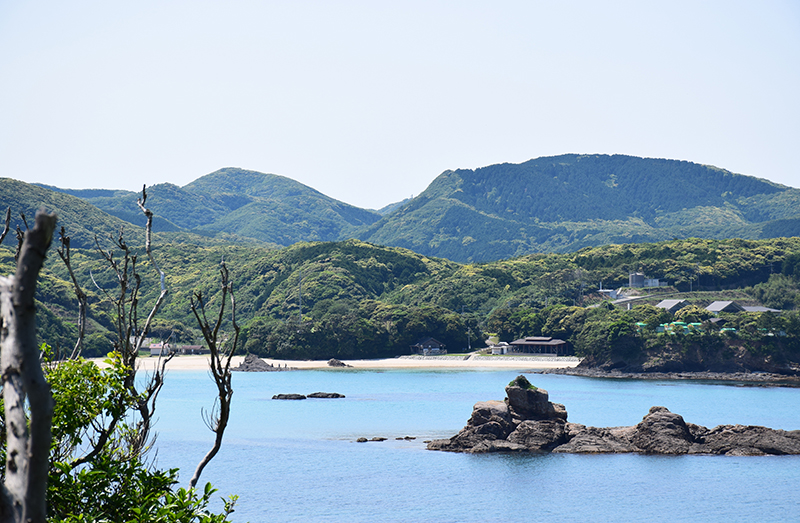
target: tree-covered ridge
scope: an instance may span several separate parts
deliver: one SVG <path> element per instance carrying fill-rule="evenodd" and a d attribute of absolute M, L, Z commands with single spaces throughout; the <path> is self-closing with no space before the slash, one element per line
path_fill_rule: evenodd
<path fill-rule="evenodd" d="M 488 332 L 506 331 L 496 325 L 497 318 L 525 311 L 526 316 L 556 305 L 585 307 L 599 302 L 598 288 L 618 288 L 627 284 L 629 273 L 639 271 L 671 285 L 645 302 L 653 304 L 662 299 L 661 292 L 688 292 L 705 305 L 736 290 L 736 300 L 788 310 L 800 305 L 800 277 L 795 268 L 800 265 L 800 237 L 768 240 L 708 240 L 694 239 L 585 248 L 575 253 L 530 255 L 483 264 L 463 264 L 424 256 L 402 248 L 383 247 L 360 241 L 299 243 L 281 250 L 231 244 L 201 247 L 177 243 L 161 243 L 155 255 L 166 275 L 169 294 L 154 330 L 160 338 L 174 332 L 176 341 L 187 344 L 197 340 L 188 303 L 193 291 L 201 291 L 211 304 L 220 298 L 214 283 L 217 263 L 224 258 L 231 270 L 237 301 L 237 315 L 244 328 L 242 346 L 260 355 L 322 357 L 374 357 L 409 353 L 409 345 L 426 336 L 434 336 L 456 352 L 468 346 L 467 332 L 474 344 Z M 54 346 L 69 347 L 73 339 L 76 303 L 59 260 L 51 259 L 39 288 L 39 298 L 48 308 L 41 316 L 46 339 Z M 86 345 L 101 353 L 106 331 L 111 325 L 102 290 L 113 286 L 113 274 L 105 270 L 97 252 L 80 248 L 73 253 L 73 263 L 89 296 L 90 333 Z M 152 285 L 143 286 L 142 300 L 153 299 L 157 293 L 156 277 L 142 260 L 144 276 L 153 278 Z M 0 250 L 0 266 L 12 264 L 13 252 L 7 247 Z M 526 335 L 521 327 L 514 335 Z"/>
<path fill-rule="evenodd" d="M 513 257 L 533 252 L 569 252 L 585 247 L 615 243 L 649 242 L 691 237 L 723 238 L 738 237 L 756 238 L 800 235 L 800 191 L 764 180 L 686 161 L 649 159 L 618 155 L 565 155 L 536 159 L 520 164 L 500 164 L 473 170 L 445 171 L 416 199 L 359 233 L 360 238 L 380 244 L 402 246 L 427 255 L 447 257 L 459 261 L 484 261 Z"/>
<path fill-rule="evenodd" d="M 768 238 L 800 235 L 800 190 L 713 167 L 682 161 L 615 155 L 570 155 L 537 158 L 520 164 L 499 164 L 472 170 L 464 169 L 444 171 L 420 195 L 376 211 L 355 208 L 286 177 L 229 167 L 206 175 L 183 187 L 163 183 L 149 188 L 158 231 L 191 232 L 222 239 L 248 239 L 286 246 L 301 241 L 338 241 L 355 237 L 372 243 L 406 248 L 425 255 L 469 263 L 512 258 L 536 252 L 569 252 L 592 246 L 622 243 L 658 242 L 676 238 Z M 58 189 L 77 196 L 130 223 L 138 224 L 140 219 L 134 193 L 122 191 Z"/>
<path fill-rule="evenodd" d="M 156 216 L 155 229 L 163 231 L 190 231 L 206 235 L 229 235 L 287 246 L 298 241 L 333 240 L 348 236 L 354 228 L 371 224 L 381 217 L 376 212 L 358 208 L 330 198 L 309 187 L 286 177 L 234 168 L 224 168 L 200 178 L 182 187 L 167 183 L 151 186 L 148 191 L 152 209 Z M 136 206 L 136 193 L 120 191 L 80 190 L 57 189 L 80 197 L 113 215 L 132 223 L 141 222 L 141 212 Z"/>

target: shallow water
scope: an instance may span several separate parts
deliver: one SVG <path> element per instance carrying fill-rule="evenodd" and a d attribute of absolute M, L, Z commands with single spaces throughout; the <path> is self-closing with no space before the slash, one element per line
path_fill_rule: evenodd
<path fill-rule="evenodd" d="M 790 521 L 800 515 L 800 457 L 721 457 L 699 456 L 665 457 L 631 455 L 595 456 L 567 455 L 471 455 L 426 451 L 424 440 L 451 436 L 464 426 L 476 401 L 504 398 L 504 387 L 519 371 L 400 371 L 315 370 L 277 373 L 238 373 L 234 375 L 234 407 L 222 451 L 206 470 L 201 481 L 211 481 L 223 496 L 234 492 L 241 497 L 233 521 L 347 521 L 575 521 Z M 571 421 L 598 427 L 637 424 L 652 405 L 663 405 L 692 422 L 710 427 L 724 423 L 763 425 L 785 429 L 800 429 L 800 389 L 733 386 L 729 384 L 606 380 L 554 375 L 528 375 L 534 384 L 549 391 L 551 401 L 565 404 Z M 200 412 L 213 405 L 213 385 L 205 372 L 172 371 L 158 404 L 158 464 L 162 467 L 181 467 L 183 484 L 187 482 L 197 462 L 211 446 L 212 434 L 203 424 Z M 270 400 L 277 393 L 310 393 L 319 391 L 343 393 L 346 399 L 290 401 Z M 355 443 L 360 436 L 390 438 L 383 442 Z M 413 440 L 395 440 L 405 436 L 417 437 Z"/>

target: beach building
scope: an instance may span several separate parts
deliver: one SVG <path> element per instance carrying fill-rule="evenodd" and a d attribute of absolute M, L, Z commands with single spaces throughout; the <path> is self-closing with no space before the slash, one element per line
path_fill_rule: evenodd
<path fill-rule="evenodd" d="M 510 342 L 508 353 L 525 353 L 548 354 L 563 355 L 568 354 L 569 350 L 568 345 L 566 341 L 549 337 L 527 337 Z"/>
<path fill-rule="evenodd" d="M 167 343 L 160 342 L 158 343 L 152 343 L 149 347 L 151 356 L 165 356 L 173 353 L 180 355 L 195 355 L 208 354 L 211 352 L 207 348 L 201 345 L 174 345 Z"/>
<path fill-rule="evenodd" d="M 433 355 L 440 355 L 447 354 L 444 344 L 431 337 L 428 337 L 421 339 L 415 344 L 410 346 L 412 354 Z"/>

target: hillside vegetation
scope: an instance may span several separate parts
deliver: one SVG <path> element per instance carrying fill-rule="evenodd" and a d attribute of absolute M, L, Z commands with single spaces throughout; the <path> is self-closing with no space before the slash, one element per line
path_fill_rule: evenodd
<path fill-rule="evenodd" d="M 372 224 L 381 217 L 377 212 L 358 208 L 330 198 L 309 187 L 285 177 L 234 168 L 225 168 L 202 177 L 183 187 L 167 183 L 155 185 L 147 189 L 149 206 L 160 220 L 153 224 L 157 231 L 189 231 L 205 235 L 252 239 L 272 244 L 287 246 L 299 241 L 334 240 L 348 236 L 357 227 Z M 136 193 L 125 191 L 77 190 L 50 188 L 74 195 L 123 220 L 137 224 L 141 223 L 141 212 L 136 205 Z"/>
<path fill-rule="evenodd" d="M 479 262 L 505 259 L 538 252 L 572 252 L 588 246 L 662 241 L 677 238 L 737 238 L 757 239 L 800 235 L 800 190 L 692 162 L 613 155 L 568 155 L 538 158 L 519 164 L 500 164 L 472 170 L 462 169 L 442 173 L 418 196 L 375 211 L 360 209 L 328 197 L 286 177 L 227 167 L 202 177 L 183 187 L 163 183 L 149 188 L 151 207 L 157 216 L 156 231 L 186 231 L 233 240 L 249 239 L 284 246 L 300 241 L 339 241 L 356 238 L 376 244 L 407 248 L 421 254 L 463 262 Z M 55 189 L 80 197 L 114 216 L 140 226 L 141 222 L 135 193 L 122 191 Z"/>
<path fill-rule="evenodd" d="M 684 161 L 649 159 L 618 155 L 573 155 L 539 158 L 520 164 L 500 164 L 473 170 L 445 171 L 425 191 L 400 209 L 388 215 L 359 234 L 359 238 L 375 243 L 405 247 L 427 255 L 445 257 L 458 261 L 484 261 L 508 258 L 534 252 L 570 252 L 584 247 L 618 243 L 648 242 L 687 237 L 724 238 L 738 237 L 751 239 L 800 235 L 800 190 L 778 185 L 766 180 L 731 173 L 725 170 Z"/>
<path fill-rule="evenodd" d="M 766 240 L 684 240 L 587 248 L 574 253 L 533 255 L 482 264 L 464 264 L 424 256 L 405 249 L 378 246 L 359 241 L 299 243 L 282 249 L 235 245 L 194 246 L 181 243 L 158 244 L 155 255 L 166 274 L 170 294 L 151 334 L 160 339 L 171 335 L 176 343 L 196 343 L 197 333 L 187 305 L 192 292 L 201 290 L 211 304 L 219 299 L 216 274 L 219 261 L 224 257 L 233 274 L 239 321 L 243 326 L 242 349 L 256 354 L 280 358 L 368 358 L 409 353 L 409 346 L 427 335 L 442 341 L 451 353 L 478 346 L 491 333 L 506 341 L 529 335 L 562 336 L 579 353 L 600 364 L 619 360 L 620 352 L 640 358 L 647 351 L 657 353 L 668 340 L 653 333 L 647 346 L 635 323 L 643 322 L 652 327 L 674 318 L 651 306 L 666 296 L 687 298 L 701 307 L 717 299 L 734 297 L 742 303 L 794 310 L 800 305 L 800 238 Z M 41 338 L 56 347 L 70 347 L 74 342 L 77 305 L 61 261 L 51 255 L 39 289 Z M 73 263 L 90 300 L 90 329 L 86 355 L 99 355 L 110 349 L 108 331 L 113 325 L 110 307 L 101 289 L 112 288 L 114 276 L 94 249 L 73 250 Z M 760 362 L 781 353 L 780 361 L 796 361 L 798 312 L 789 312 L 775 319 L 772 314 L 739 314 L 730 321 L 752 337 L 738 341 L 747 353 L 762 351 Z M 670 283 L 629 311 L 609 306 L 596 291 L 602 281 L 605 288 L 624 286 L 630 272 L 639 270 Z M 158 291 L 157 277 L 145 261 L 140 263 L 145 279 L 141 301 L 153 301 Z M 777 341 L 777 348 L 765 349 L 759 337 L 764 324 L 791 334 Z M 7 273 L 13 265 L 13 251 L 6 245 L 0 249 L 0 268 Z"/>

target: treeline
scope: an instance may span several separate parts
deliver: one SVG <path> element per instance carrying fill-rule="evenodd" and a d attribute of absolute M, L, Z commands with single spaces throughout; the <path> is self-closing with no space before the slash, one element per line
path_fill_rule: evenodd
<path fill-rule="evenodd" d="M 602 300 L 596 289 L 627 286 L 629 272 L 639 271 L 669 283 L 671 292 L 739 290 L 754 302 L 786 311 L 800 306 L 800 237 L 768 240 L 683 240 L 586 248 L 570 254 L 540 254 L 481 264 L 463 264 L 427 257 L 405 249 L 376 246 L 360 241 L 299 243 L 281 250 L 238 245 L 200 247 L 181 243 L 163 243 L 155 245 L 155 256 L 167 276 L 168 297 L 150 334 L 180 343 L 200 343 L 188 302 L 197 291 L 212 305 L 219 297 L 217 265 L 224 258 L 231 270 L 246 351 L 280 357 L 374 357 L 404 354 L 422 337 L 431 336 L 446 344 L 451 353 L 467 346 L 468 332 L 473 345 L 498 332 L 502 341 L 541 332 L 560 337 L 562 333 L 552 320 L 546 330 L 539 330 L 530 318 L 555 306 L 575 307 L 588 317 L 602 312 L 585 308 Z M 113 288 L 115 275 L 95 249 L 73 249 L 73 264 L 80 284 L 89 297 L 89 327 L 85 356 L 107 353 L 114 325 L 106 289 Z M 40 337 L 54 348 L 74 346 L 78 306 L 68 274 L 56 254 L 51 254 L 40 282 L 38 298 L 46 310 L 40 316 Z M 145 257 L 139 258 L 144 278 L 138 300 L 153 301 L 158 293 L 158 277 Z M 13 249 L 7 245 L 0 248 L 0 268 L 6 273 L 13 264 Z M 595 344 L 573 339 L 575 349 Z M 505 317 L 530 319 L 509 324 Z M 108 240 L 100 245 L 109 250 L 114 246 Z M 575 337 L 582 328 L 569 331 Z"/>
<path fill-rule="evenodd" d="M 712 313 L 696 305 L 685 306 L 674 314 L 652 305 L 640 305 L 628 310 L 607 305 L 591 308 L 558 305 L 536 311 L 530 308 L 502 309 L 495 311 L 487 321 L 487 328 L 494 330 L 501 339 L 513 339 L 524 336 L 552 336 L 568 341 L 576 354 L 584 359 L 584 366 L 639 372 L 717 371 L 722 372 L 749 370 L 799 373 L 800 367 L 800 311 L 781 314 L 768 312 L 719 314 L 722 322 L 711 322 Z M 681 321 L 674 327 L 668 324 Z"/>
<path fill-rule="evenodd" d="M 538 158 L 519 164 L 500 164 L 472 170 L 463 169 L 444 172 L 420 195 L 400 209 L 358 232 L 359 238 L 380 244 L 402 246 L 427 255 L 474 262 L 503 259 L 535 252 L 571 252 L 587 246 L 663 241 L 672 238 L 763 238 L 800 235 L 797 211 L 800 201 L 800 191 L 753 177 L 735 174 L 725 170 L 684 161 L 642 158 L 620 155 L 568 155 Z"/>

